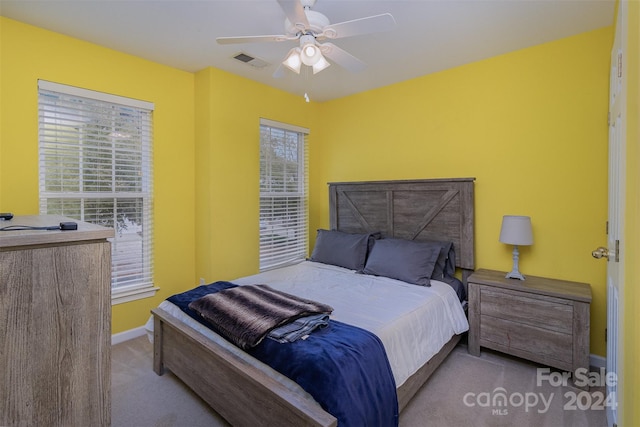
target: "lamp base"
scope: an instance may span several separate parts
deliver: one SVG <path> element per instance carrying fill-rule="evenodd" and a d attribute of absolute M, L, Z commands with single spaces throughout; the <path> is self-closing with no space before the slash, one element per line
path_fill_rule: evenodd
<path fill-rule="evenodd" d="M 512 271 L 508 273 L 507 273 L 505 277 L 508 278 L 514 279 L 525 280 L 525 277 L 518 271 Z"/>
<path fill-rule="evenodd" d="M 519 255 L 518 246 L 514 244 L 513 255 L 513 264 L 512 271 L 508 273 L 505 277 L 514 279 L 525 280 L 525 278 L 519 271 Z"/>

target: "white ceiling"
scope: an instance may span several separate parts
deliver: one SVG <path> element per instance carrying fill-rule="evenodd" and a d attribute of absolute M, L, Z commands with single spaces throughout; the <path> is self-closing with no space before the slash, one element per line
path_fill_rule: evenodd
<path fill-rule="evenodd" d="M 379 87 L 613 24 L 614 0 L 318 0 L 313 9 L 326 15 L 332 24 L 387 12 L 394 16 L 396 25 L 393 31 L 333 40 L 332 42 L 365 62 L 368 68 L 359 73 L 351 73 L 334 64 L 316 75 L 304 71 L 297 75 L 287 70 L 284 77 L 276 79 L 272 75 L 289 50 L 298 44 L 294 41 L 229 45 L 218 45 L 216 37 L 284 34 L 285 15 L 276 0 L 27 0 L 0 0 L 0 15 L 190 72 L 194 72 L 211 66 L 302 96 L 306 91 L 314 101 L 324 101 Z M 262 68 L 256 68 L 231 58 L 240 51 L 270 64 Z"/>

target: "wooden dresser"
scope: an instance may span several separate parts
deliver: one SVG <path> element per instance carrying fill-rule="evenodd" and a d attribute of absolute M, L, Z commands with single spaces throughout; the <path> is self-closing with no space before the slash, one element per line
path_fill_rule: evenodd
<path fill-rule="evenodd" d="M 48 230 L 0 231 L 0 426 L 109 426 L 111 418 L 110 384 L 111 296 L 111 245 L 106 239 L 114 236 L 111 229 L 52 215 L 39 216 L 17 216 L 9 221 L 0 221 L 0 227 L 23 225 L 40 227 L 58 225 L 62 221 L 72 221 L 78 223 L 78 229 L 72 231 Z"/>
<path fill-rule="evenodd" d="M 492 270 L 477 270 L 468 279 L 469 305 L 469 327 L 468 350 L 472 355 L 479 356 L 481 347 L 489 348 L 556 368 L 574 373 L 577 368 L 589 368 L 589 347 L 591 290 L 589 284 L 558 280 L 532 276 L 526 276 L 526 280 L 510 279 L 505 278 L 506 273 Z"/>

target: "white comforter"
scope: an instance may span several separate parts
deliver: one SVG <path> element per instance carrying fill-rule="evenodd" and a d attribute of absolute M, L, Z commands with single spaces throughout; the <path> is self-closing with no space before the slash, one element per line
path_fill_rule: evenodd
<path fill-rule="evenodd" d="M 430 287 L 419 286 L 392 279 L 361 274 L 339 267 L 306 261 L 299 264 L 230 281 L 240 285 L 267 284 L 278 290 L 331 305 L 335 310 L 330 318 L 363 328 L 377 335 L 383 343 L 398 387 L 402 384 L 448 342 L 453 335 L 467 331 L 469 326 L 464 312 L 455 292 L 448 284 L 432 280 Z M 197 324 L 172 304 L 165 301 L 161 307 L 193 324 Z"/>

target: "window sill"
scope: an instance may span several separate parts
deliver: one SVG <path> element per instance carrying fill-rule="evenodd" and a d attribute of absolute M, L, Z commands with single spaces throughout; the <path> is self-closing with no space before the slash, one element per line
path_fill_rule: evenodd
<path fill-rule="evenodd" d="M 143 288 L 131 289 L 114 291 L 112 295 L 111 302 L 112 306 L 123 303 L 130 302 L 135 300 L 153 297 L 160 288 L 156 287 L 145 287 Z"/>

